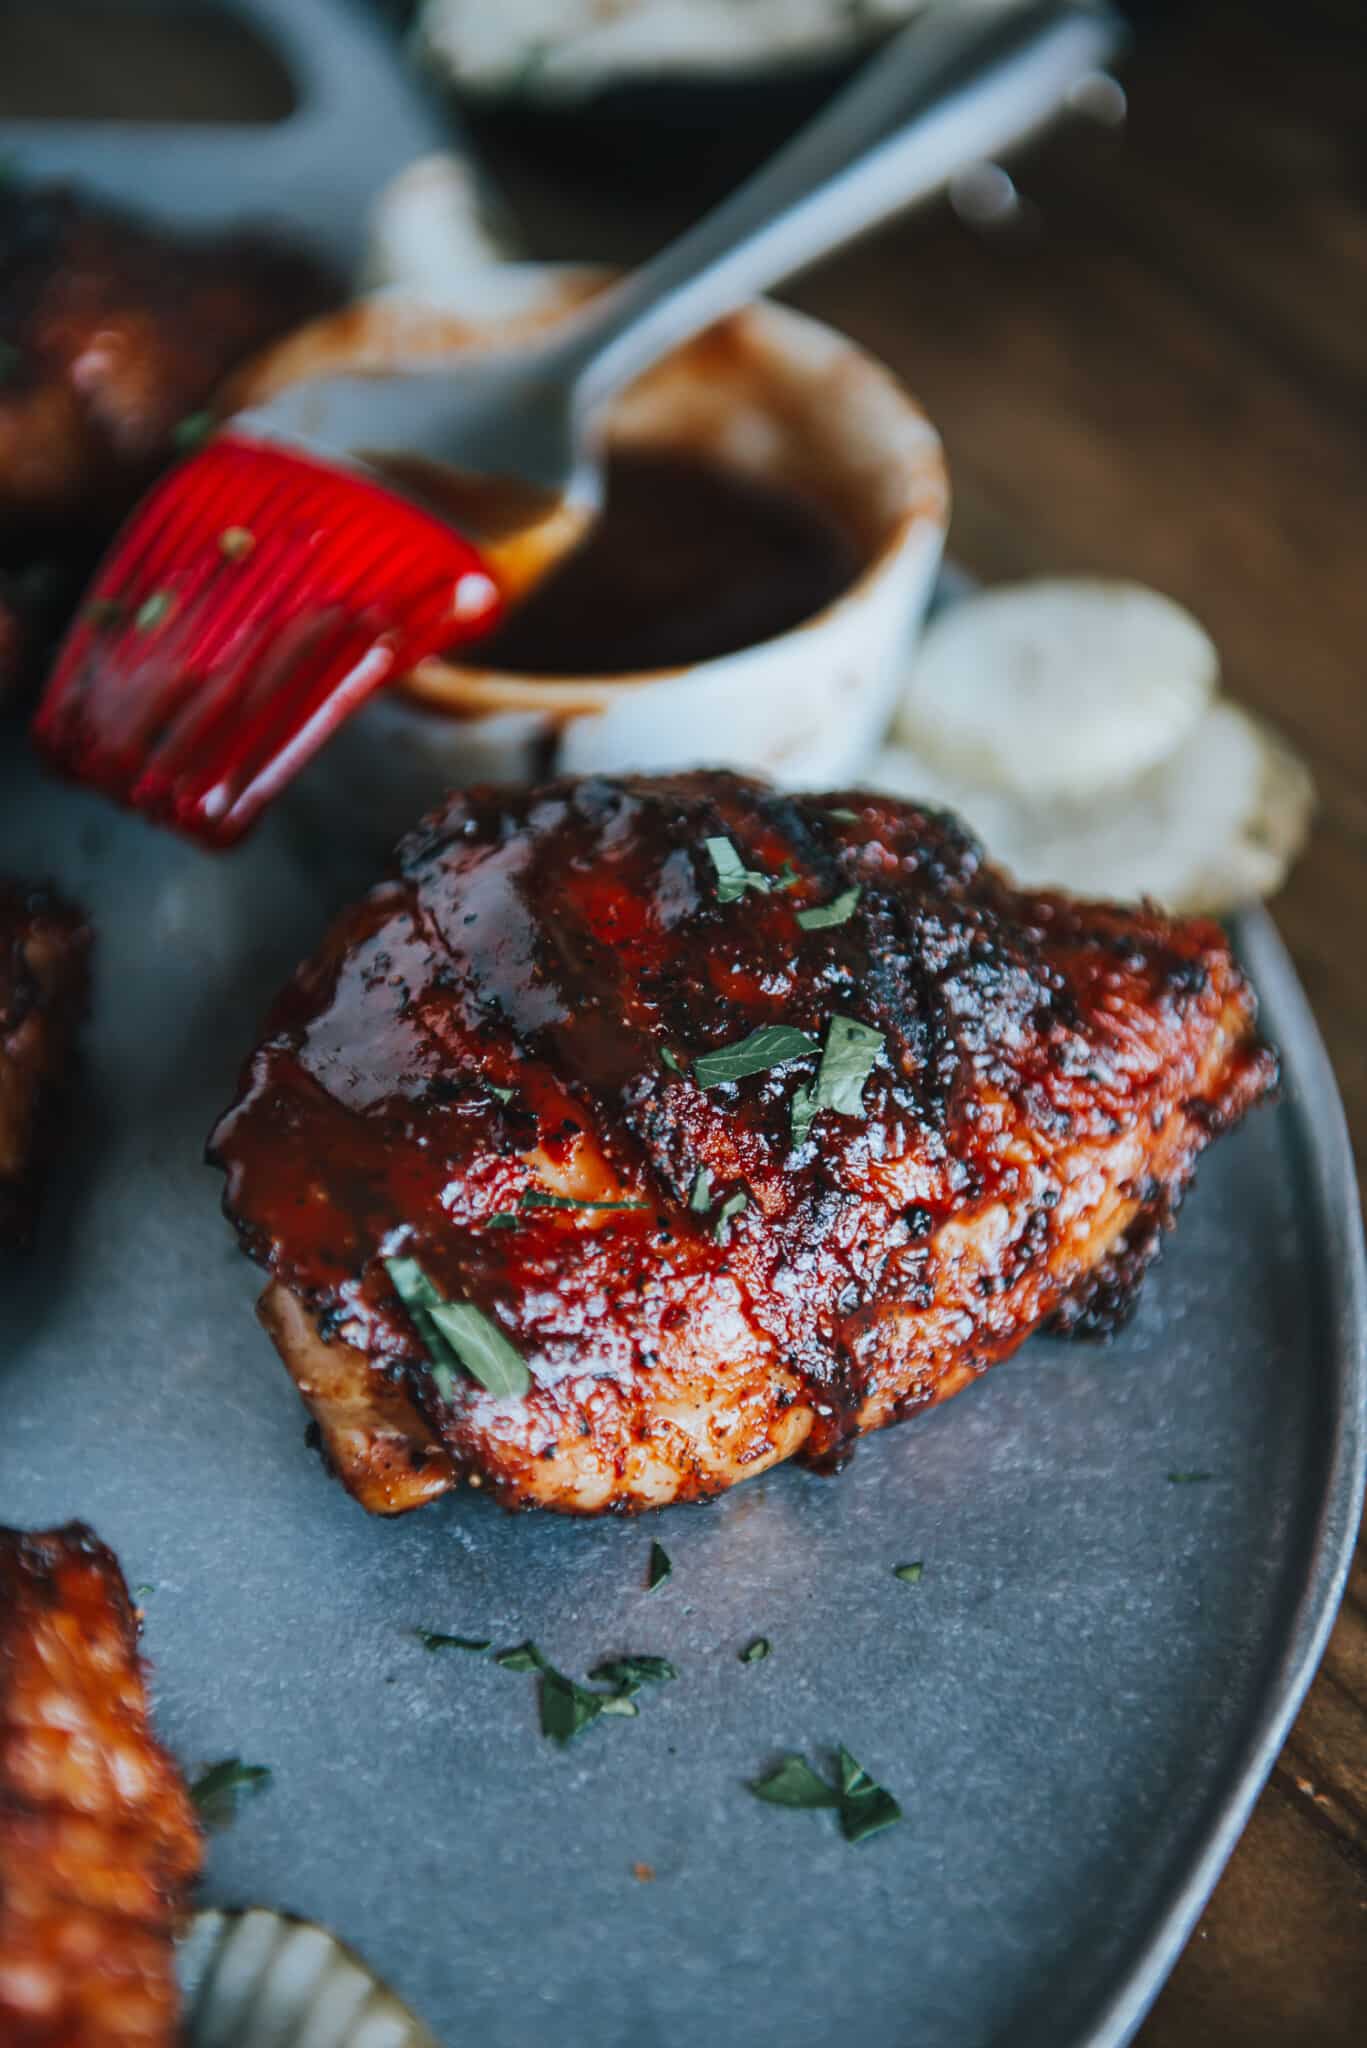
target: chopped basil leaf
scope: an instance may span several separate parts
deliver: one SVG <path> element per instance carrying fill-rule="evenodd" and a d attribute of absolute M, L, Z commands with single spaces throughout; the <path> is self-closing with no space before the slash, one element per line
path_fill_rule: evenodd
<path fill-rule="evenodd" d="M 215 424 L 213 414 L 206 409 L 184 416 L 173 430 L 173 441 L 179 451 L 188 452 L 198 448 L 211 434 Z"/>
<path fill-rule="evenodd" d="M 836 1013 L 830 1020 L 815 1083 L 794 1093 L 791 1112 L 791 1142 L 796 1149 L 806 1142 L 817 1110 L 828 1108 L 850 1117 L 863 1115 L 862 1089 L 884 1046 L 883 1034 L 857 1021 Z"/>
<path fill-rule="evenodd" d="M 827 904 L 800 910 L 796 913 L 798 925 L 806 931 L 836 927 L 844 924 L 852 916 L 862 893 L 862 885 L 854 885 Z"/>
<path fill-rule="evenodd" d="M 501 1397 L 525 1396 L 531 1389 L 531 1377 L 524 1360 L 496 1323 L 472 1303 L 444 1303 L 430 1309 L 431 1318 L 467 1370 L 489 1393 Z"/>
<path fill-rule="evenodd" d="M 525 1362 L 497 1325 L 472 1303 L 447 1303 L 413 1258 L 388 1258 L 384 1262 L 395 1287 L 405 1305 L 428 1352 L 434 1381 L 446 1401 L 454 1395 L 454 1370 L 461 1366 L 488 1391 L 498 1396 L 525 1395 L 532 1384 Z"/>
<path fill-rule="evenodd" d="M 241 526 L 229 526 L 219 534 L 219 551 L 229 560 L 235 562 L 243 560 L 252 553 L 256 544 L 255 535 L 248 529 Z"/>
<path fill-rule="evenodd" d="M 910 1584 L 916 1584 L 920 1582 L 923 1574 L 923 1564 L 919 1561 L 899 1565 L 893 1568 L 893 1575 L 902 1582 Z"/>
<path fill-rule="evenodd" d="M 524 1190 L 520 1198 L 520 1206 L 524 1208 L 552 1208 L 566 1210 L 641 1211 L 651 1208 L 650 1202 L 635 1200 L 588 1200 L 559 1195 L 538 1189 Z"/>
<path fill-rule="evenodd" d="M 272 1775 L 268 1767 L 246 1764 L 233 1756 L 210 1767 L 190 1786 L 190 1796 L 207 1827 L 220 1828 L 229 1824 L 236 1815 L 239 1794 L 265 1788 Z"/>
<path fill-rule="evenodd" d="M 647 1590 L 653 1591 L 669 1578 L 672 1572 L 672 1562 L 662 1545 L 655 1541 L 651 1545 L 648 1570 Z"/>
<path fill-rule="evenodd" d="M 844 823 L 853 823 L 858 822 L 858 813 L 851 809 L 843 807 L 833 807 L 826 810 L 826 815 L 833 820 Z"/>
<path fill-rule="evenodd" d="M 707 1165 L 698 1168 L 693 1182 L 688 1205 L 691 1212 L 697 1214 L 705 1214 L 710 1207 L 711 1199 L 711 1173 Z"/>
<path fill-rule="evenodd" d="M 542 1733 L 563 1747 L 601 1716 L 636 1718 L 639 1711 L 629 1691 L 600 1692 L 581 1685 L 549 1665 L 543 1665 L 540 1690 L 540 1720 Z"/>
<path fill-rule="evenodd" d="M 771 1654 L 771 1645 L 769 1639 L 761 1636 L 754 1639 L 739 1655 L 739 1660 L 744 1664 L 751 1664 L 765 1659 Z"/>
<path fill-rule="evenodd" d="M 762 894 L 792 887 L 798 878 L 789 862 L 777 877 L 747 868 L 730 839 L 721 836 L 707 838 L 704 843 L 718 878 L 717 900 L 724 904 L 738 899 L 750 888 Z"/>
<path fill-rule="evenodd" d="M 805 1810 L 838 1809 L 841 1831 L 850 1842 L 857 1842 L 897 1822 L 902 1816 L 899 1804 L 887 1790 L 875 1782 L 842 1745 L 838 1752 L 840 1779 L 838 1787 L 831 1786 L 800 1755 L 788 1755 L 764 1777 L 748 1785 L 753 1795 L 770 1803 Z"/>
<path fill-rule="evenodd" d="M 807 1810 L 835 1808 L 839 1803 L 838 1795 L 800 1755 L 790 1754 L 761 1778 L 750 1782 L 748 1788 L 757 1798 L 776 1805 Z"/>
<path fill-rule="evenodd" d="M 760 1026 L 737 1044 L 697 1056 L 693 1063 L 693 1078 L 704 1088 L 714 1087 L 781 1066 L 816 1050 L 817 1041 L 804 1032 L 786 1025 Z"/>
<path fill-rule="evenodd" d="M 511 1088 L 506 1088 L 490 1083 L 486 1083 L 487 1091 L 505 1105 L 512 1100 L 516 1091 Z"/>
<path fill-rule="evenodd" d="M 154 1585 L 147 1583 L 137 1585 L 133 1590 L 135 1599 L 141 1601 L 153 1595 L 157 1589 Z"/>
<path fill-rule="evenodd" d="M 542 1674 L 540 1697 L 540 1720 L 543 1734 L 563 1746 L 594 1721 L 602 1711 L 604 1697 L 580 1686 L 552 1667 L 547 1667 Z"/>
<path fill-rule="evenodd" d="M 659 1057 L 662 1064 L 670 1071 L 679 1075 L 683 1075 L 685 1070 L 674 1052 L 667 1046 L 660 1046 L 659 1051 Z"/>
<path fill-rule="evenodd" d="M 151 593 L 140 606 L 134 616 L 134 629 L 140 632 L 150 632 L 166 621 L 174 607 L 174 594 L 162 588 Z"/>
<path fill-rule="evenodd" d="M 495 1212 L 484 1220 L 484 1227 L 492 1229 L 516 1228 L 519 1222 L 519 1218 L 514 1212 Z"/>
<path fill-rule="evenodd" d="M 869 1776 L 842 1745 L 839 1756 L 841 1779 L 840 1802 L 840 1826 L 847 1841 L 858 1842 L 902 1819 L 901 1806 L 888 1791 Z"/>
<path fill-rule="evenodd" d="M 529 1639 L 522 1643 L 496 1653 L 492 1661 L 501 1668 L 513 1671 L 543 1671 L 549 1668 L 546 1660 L 533 1641 Z"/>
<path fill-rule="evenodd" d="M 723 1202 L 714 1221 L 712 1233 L 714 1240 L 722 1245 L 729 1241 L 731 1221 L 748 1206 L 749 1194 L 743 1189 L 734 1192 Z"/>
<path fill-rule="evenodd" d="M 1167 1477 L 1170 1484 L 1196 1484 L 1210 1481 L 1214 1476 L 1212 1472 L 1203 1470 L 1183 1471 L 1169 1471 Z"/>
<path fill-rule="evenodd" d="M 491 1640 L 470 1638 L 419 1627 L 413 1631 L 423 1647 L 430 1652 L 448 1648 L 452 1648 L 473 1653 L 482 1653 L 491 1647 Z"/>
<path fill-rule="evenodd" d="M 638 1687 L 643 1684 L 670 1682 L 678 1678 L 677 1669 L 667 1659 L 657 1656 L 645 1655 L 606 1660 L 594 1668 L 588 1676 L 595 1681 L 614 1685 L 622 1689 Z"/>

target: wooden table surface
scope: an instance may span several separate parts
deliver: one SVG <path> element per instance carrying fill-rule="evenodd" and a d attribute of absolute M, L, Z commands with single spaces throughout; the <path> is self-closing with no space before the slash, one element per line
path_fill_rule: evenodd
<path fill-rule="evenodd" d="M 1230 688 L 1281 726 L 1313 764 L 1321 799 L 1314 842 L 1274 910 L 1314 1005 L 1342 1086 L 1360 1162 L 1367 1154 L 1367 583 L 1361 557 L 1367 533 L 1367 8 L 1358 0 L 1208 0 L 1148 36 L 1126 66 L 1131 118 L 1121 134 L 1074 120 L 1017 168 L 1026 204 L 1012 226 L 972 232 L 944 206 L 885 231 L 810 275 L 790 296 L 871 346 L 921 395 L 947 442 L 954 484 L 953 555 L 984 579 L 1075 570 L 1137 576 L 1190 604 L 1220 645 Z M 1139 2037 L 1145 2047 L 1362 2048 L 1367 2039 L 1367 1548 L 1363 1545 L 1325 1661 L 1264 1795 L 1200 1924 Z M 688 198 L 647 197 L 632 172 L 591 182 L 539 168 L 504 143 L 495 164 L 537 254 L 634 259 L 689 215 Z M 63 104 L 82 91 L 78 53 L 62 29 Z M 107 70 L 88 86 L 108 104 Z"/>

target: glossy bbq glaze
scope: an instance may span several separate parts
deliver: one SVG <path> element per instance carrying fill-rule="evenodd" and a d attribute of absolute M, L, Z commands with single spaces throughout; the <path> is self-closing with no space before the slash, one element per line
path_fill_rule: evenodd
<path fill-rule="evenodd" d="M 39 1534 L 0 1528 L 0 2040 L 9 2048 L 174 2048 L 180 2037 L 173 1943 L 203 1856 L 199 1828 L 182 1777 L 152 1733 L 137 1639 L 137 1617 L 116 1559 L 83 1524 Z"/>
<path fill-rule="evenodd" d="M 1050 1315 L 1101 1320 L 1121 1307 L 1208 1138 L 1269 1089 L 1276 1065 L 1253 1035 L 1253 1000 L 1217 926 L 1015 892 L 952 819 L 856 792 L 797 798 L 717 773 L 458 794 L 401 845 L 397 874 L 341 918 L 283 996 L 211 1145 L 244 1246 L 276 1276 L 269 1317 L 347 1482 L 373 1507 L 409 1506 L 466 1470 L 489 1477 L 507 1499 L 583 1509 L 698 1496 L 798 1450 L 812 1458 L 963 1385 Z M 775 1023 L 823 1040 L 833 1015 L 857 1019 L 883 1038 L 854 1115 L 819 1109 L 805 1143 L 791 1143 L 793 1096 L 815 1075 L 817 1055 L 716 1087 L 697 1085 L 695 1059 Z M 499 1401 L 464 1379 L 445 1403 L 381 1259 L 413 1255 L 448 1299 L 473 1301 L 512 1341 L 532 1372 L 531 1394 Z M 795 884 L 722 901 L 707 839 L 729 838 L 749 870 Z M 367 1431 L 390 1434 L 398 1476 L 366 1481 Z M 797 914 L 859 888 L 846 922 L 804 930 Z M 631 1207 L 524 1209 L 527 1190 Z M 330 1427 L 322 1381 L 335 1374 L 344 1426 Z M 744 1192 L 747 1206 L 723 1222 L 721 1205 Z"/>

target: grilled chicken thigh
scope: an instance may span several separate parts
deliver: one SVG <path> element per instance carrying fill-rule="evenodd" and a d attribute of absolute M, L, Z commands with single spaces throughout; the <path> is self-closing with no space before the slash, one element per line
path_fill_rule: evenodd
<path fill-rule="evenodd" d="M 459 793 L 401 845 L 396 873 L 340 919 L 282 996 L 211 1146 L 244 1247 L 271 1272 L 261 1312 L 317 1423 L 330 1464 L 366 1508 L 398 1513 L 466 1480 L 493 1485 L 503 1502 L 589 1513 L 705 1497 L 792 1455 L 827 1461 L 853 1436 L 901 1419 L 964 1387 L 1044 1322 L 1103 1329 L 1122 1312 L 1208 1141 L 1271 1088 L 1276 1063 L 1255 1036 L 1253 996 L 1216 925 L 1016 891 L 950 817 L 858 792 L 796 798 L 726 774 Z"/>
<path fill-rule="evenodd" d="M 54 1104 L 73 1055 L 75 1032 L 86 1007 L 91 934 L 82 914 L 46 890 L 0 880 L 0 1243 L 26 1243 L 31 1236 L 43 1156 L 52 1126 Z"/>
<path fill-rule="evenodd" d="M 151 1734 L 133 1610 L 116 1559 L 80 1524 L 38 1535 L 0 1529 L 0 2038 L 8 2048 L 172 2048 L 178 2037 L 172 1938 L 201 1861 L 201 1838 L 181 1776 Z"/>

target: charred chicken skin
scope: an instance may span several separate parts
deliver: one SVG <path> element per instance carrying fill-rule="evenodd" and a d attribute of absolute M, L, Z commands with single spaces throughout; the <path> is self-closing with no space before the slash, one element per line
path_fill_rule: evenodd
<path fill-rule="evenodd" d="M 272 1274 L 260 1311 L 315 1419 L 330 1464 L 366 1508 L 398 1513 L 468 1479 L 507 1502 L 589 1514 L 703 1498 L 791 1456 L 829 1461 L 847 1441 L 958 1392 L 1045 1322 L 1103 1329 L 1123 1311 L 1208 1142 L 1272 1087 L 1276 1063 L 1254 1034 L 1255 999 L 1215 924 L 1016 891 L 951 817 L 858 792 L 795 798 L 724 773 L 457 793 L 401 845 L 395 873 L 340 919 L 282 996 L 211 1146 L 243 1244 Z M 526 1391 L 493 1393 L 468 1373 L 436 1372 L 388 1261 L 413 1262 L 442 1302 L 465 1304 L 526 1366 Z"/>
<path fill-rule="evenodd" d="M 250 355 L 338 300 L 340 287 L 316 262 L 253 231 L 197 238 L 154 227 L 63 185 L 30 185 L 17 179 L 0 181 L 0 691 L 30 663 L 128 509 L 177 451 L 177 429 L 208 402 L 223 379 Z"/>
<path fill-rule="evenodd" d="M 0 1244 L 25 1244 L 31 1238 L 43 1159 L 54 1125 L 54 1108 L 73 1055 L 76 1030 L 86 1008 L 91 934 L 82 914 L 49 891 L 0 880 Z"/>
<path fill-rule="evenodd" d="M 0 2038 L 8 2048 L 172 2048 L 179 2036 L 172 1938 L 201 1863 L 201 1839 L 189 1798 L 176 1768 L 151 1735 L 134 1611 L 116 1559 L 85 1527 L 75 1524 L 40 1535 L 0 1529 Z"/>

